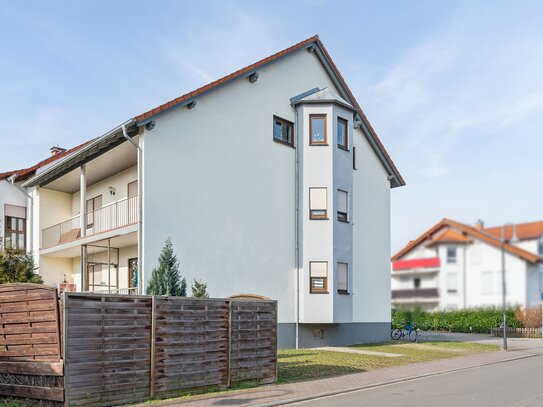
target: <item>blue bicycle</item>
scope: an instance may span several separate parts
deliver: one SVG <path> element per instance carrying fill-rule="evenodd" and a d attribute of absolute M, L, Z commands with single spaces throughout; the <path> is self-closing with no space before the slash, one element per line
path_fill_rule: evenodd
<path fill-rule="evenodd" d="M 407 336 L 411 342 L 416 342 L 418 334 L 418 331 L 411 325 L 413 324 L 408 324 L 405 330 L 397 328 L 392 330 L 391 332 L 391 336 L 393 340 L 399 340 L 402 338 Z"/>

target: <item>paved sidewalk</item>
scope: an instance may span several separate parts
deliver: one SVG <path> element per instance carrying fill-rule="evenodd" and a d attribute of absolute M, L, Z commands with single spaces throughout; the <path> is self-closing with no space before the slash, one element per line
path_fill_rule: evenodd
<path fill-rule="evenodd" d="M 542 342 L 515 342 L 510 344 L 517 350 L 512 352 L 488 352 L 467 356 L 379 369 L 370 371 L 305 382 L 268 386 L 217 395 L 209 395 L 195 396 L 185 400 L 172 400 L 156 403 L 152 405 L 188 407 L 219 406 L 273 406 L 282 405 L 297 401 L 335 394 L 434 375 L 491 364 L 531 357 L 540 352 L 533 352 Z"/>

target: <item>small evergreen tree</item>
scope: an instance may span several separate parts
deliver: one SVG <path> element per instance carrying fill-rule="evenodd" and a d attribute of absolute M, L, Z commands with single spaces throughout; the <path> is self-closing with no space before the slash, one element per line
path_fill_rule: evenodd
<path fill-rule="evenodd" d="M 36 269 L 32 255 L 21 250 L 9 249 L 0 250 L 0 284 L 21 282 L 43 284 L 42 277 L 35 273 Z"/>
<path fill-rule="evenodd" d="M 164 295 L 186 297 L 186 282 L 185 278 L 181 276 L 179 269 L 179 262 L 176 255 L 174 253 L 171 238 L 168 238 L 166 241 L 159 257 L 159 264 L 158 268 L 153 269 L 151 278 L 148 284 L 146 291 L 147 295 Z"/>
<path fill-rule="evenodd" d="M 209 294 L 207 292 L 207 283 L 205 283 L 200 280 L 198 280 L 194 279 L 194 281 L 191 287 L 192 291 L 192 297 L 203 298 L 209 298 Z"/>

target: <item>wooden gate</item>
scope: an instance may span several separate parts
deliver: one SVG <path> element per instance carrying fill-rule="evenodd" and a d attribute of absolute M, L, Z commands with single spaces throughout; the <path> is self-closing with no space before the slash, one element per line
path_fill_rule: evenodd
<path fill-rule="evenodd" d="M 15 397 L 35 398 L 45 400 L 63 402 L 64 398 L 64 384 L 61 346 L 60 323 L 57 294 L 57 289 L 37 284 L 21 283 L 0 285 L 0 395 Z"/>

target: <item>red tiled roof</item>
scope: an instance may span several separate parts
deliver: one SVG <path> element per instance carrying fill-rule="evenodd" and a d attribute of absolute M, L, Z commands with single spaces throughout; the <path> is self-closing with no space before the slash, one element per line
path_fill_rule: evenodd
<path fill-rule="evenodd" d="M 8 171 L 9 172 L 0 173 L 0 181 L 7 178 L 14 174 L 18 174 L 17 175 L 16 181 L 22 181 L 28 178 L 34 174 L 36 170 L 50 163 L 58 160 L 78 150 L 93 141 L 94 139 L 85 142 L 77 146 L 56 155 L 52 155 L 46 159 L 45 159 L 30 167 L 24 169 Z"/>
<path fill-rule="evenodd" d="M 533 253 L 507 243 L 503 244 L 499 239 L 492 235 L 462 223 L 444 218 L 413 241 L 409 243 L 392 257 L 393 261 L 398 260 L 415 248 L 426 241 L 432 241 L 437 232 L 441 231 L 442 229 L 451 228 L 461 233 L 483 241 L 488 244 L 499 248 L 503 247 L 509 253 L 531 263 L 543 262 L 543 258 Z"/>
<path fill-rule="evenodd" d="M 522 240 L 527 239 L 536 239 L 540 238 L 543 234 L 543 221 L 532 222 L 519 224 L 516 224 L 516 234 L 518 238 Z M 502 226 L 498 226 L 496 227 L 484 228 L 484 232 L 492 235 L 500 239 L 502 231 Z M 510 225 L 505 226 L 505 239 L 511 239 L 514 231 L 514 227 Z"/>
<path fill-rule="evenodd" d="M 429 243 L 429 245 L 433 244 L 442 243 L 466 243 L 474 241 L 463 234 L 451 229 L 446 229 L 439 235 L 433 238 Z"/>
<path fill-rule="evenodd" d="M 316 35 L 301 42 L 248 66 L 223 77 L 202 87 L 181 96 L 150 110 L 135 117 L 136 122 L 141 122 L 183 102 L 185 102 L 203 93 L 243 75 L 248 74 L 260 67 L 277 59 L 302 48 L 312 43 L 316 43 L 321 48 L 337 76 L 341 82 L 358 111 L 375 136 L 375 139 L 378 144 L 380 149 L 398 177 L 398 182 L 401 186 L 406 183 L 367 118 L 329 54 L 317 35 Z"/>

